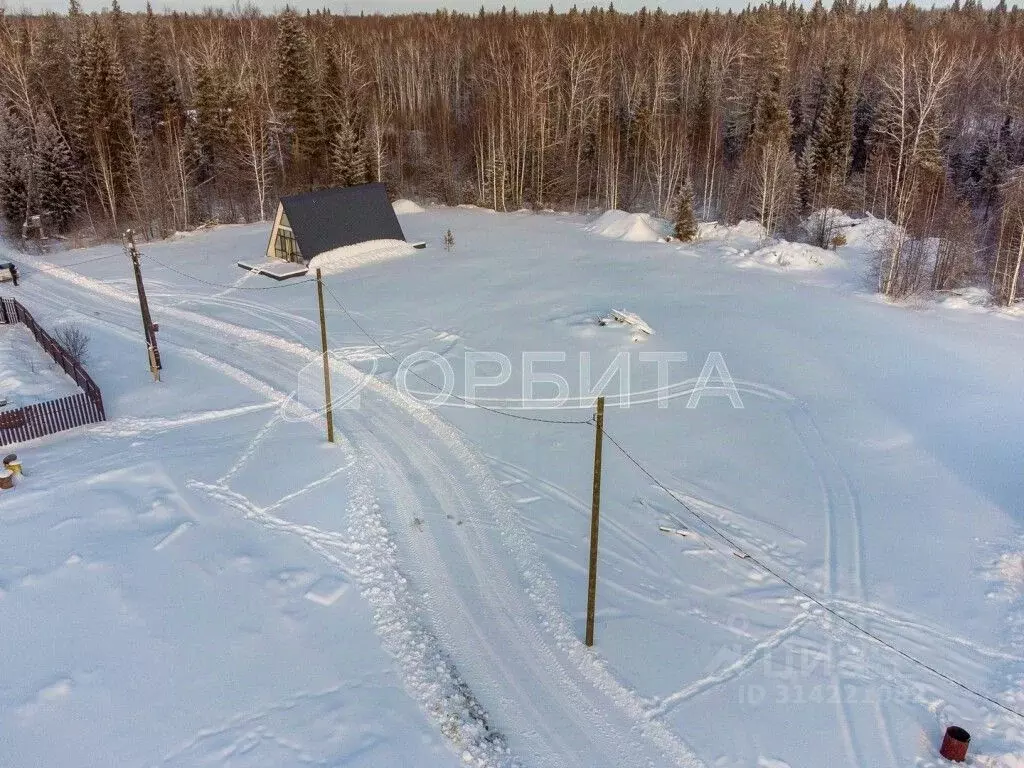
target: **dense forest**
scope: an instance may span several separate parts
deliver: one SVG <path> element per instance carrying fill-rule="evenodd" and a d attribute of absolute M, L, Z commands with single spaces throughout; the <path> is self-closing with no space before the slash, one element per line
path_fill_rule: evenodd
<path fill-rule="evenodd" d="M 769 5 L 736 13 L 617 12 L 613 7 L 525 14 L 515 11 L 389 16 L 340 16 L 325 12 L 264 16 L 252 8 L 197 14 L 128 14 L 114 1 L 109 11 L 86 16 L 73 0 L 67 15 L 0 15 L 0 203 L 8 234 L 16 239 L 31 216 L 41 215 L 49 228 L 83 240 L 109 237 L 129 226 L 152 238 L 212 221 L 253 221 L 272 215 L 277 194 L 375 179 L 385 181 L 392 193 L 505 210 L 623 208 L 671 216 L 682 198 L 704 219 L 758 219 L 769 233 L 787 234 L 811 210 L 867 211 L 899 225 L 878 253 L 878 290 L 891 297 L 982 282 L 1002 304 L 1019 297 L 1024 243 L 1024 12 L 1004 2 L 990 10 L 971 0 L 936 11 L 906 5 L 860 8 L 846 0 L 828 6 Z M 826 214 L 810 237 L 824 247 L 837 244 Z"/>

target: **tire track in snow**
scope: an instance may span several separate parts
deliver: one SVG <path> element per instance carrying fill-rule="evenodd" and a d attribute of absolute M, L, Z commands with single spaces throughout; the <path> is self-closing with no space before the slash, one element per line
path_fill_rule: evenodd
<path fill-rule="evenodd" d="M 657 754 L 621 740 L 621 729 L 614 728 L 593 701 L 600 695 L 577 682 L 538 633 L 532 609 L 520 586 L 511 580 L 486 534 L 493 530 L 481 513 L 487 505 L 454 479 L 439 455 L 429 450 L 412 457 L 413 466 L 400 466 L 390 458 L 402 455 L 403 446 L 421 444 L 416 435 L 396 425 L 367 424 L 364 428 L 387 436 L 374 453 L 374 462 L 388 467 L 389 487 L 405 490 L 421 483 L 430 488 L 429 498 L 439 501 L 437 509 L 410 508 L 408 497 L 401 523 L 394 528 L 399 544 L 412 554 L 410 569 L 417 582 L 430 585 L 423 596 L 433 624 L 455 656 L 458 667 L 472 676 L 476 694 L 501 706 L 492 705 L 502 732 L 516 733 L 524 759 L 541 768 L 646 765 Z M 430 564 L 440 560 L 448 563 L 448 573 L 429 574 Z M 359 439 L 364 446 L 372 441 Z"/>
<path fill-rule="evenodd" d="M 503 556 L 475 566 L 481 586 L 492 582 L 491 595 L 497 594 L 493 582 L 512 585 L 517 633 L 503 635 L 503 642 L 518 643 L 524 631 L 534 639 L 532 649 L 558 661 L 543 668 L 558 675 L 527 695 L 549 694 L 548 711 L 596 730 L 610 750 L 627 758 L 604 764 L 624 767 L 662 764 L 666 758 L 681 766 L 702 765 L 689 748 L 660 721 L 645 717 L 643 699 L 620 684 L 596 654 L 584 648 L 558 603 L 556 584 L 543 566 L 528 533 L 519 526 L 512 506 L 481 459 L 466 446 L 455 430 L 418 403 L 410 403 L 385 384 L 372 378 L 366 387 L 400 427 L 407 421 L 427 429 L 426 442 L 436 441 L 445 450 L 446 466 L 459 466 L 465 475 L 441 474 L 439 482 L 451 489 L 472 488 L 474 509 L 490 512 L 496 525 L 479 527 L 482 534 L 494 536 L 488 545 Z M 380 634 L 386 646 L 406 654 L 401 666 L 409 689 L 420 692 L 449 691 L 425 707 L 432 717 L 448 718 L 451 710 L 470 713 L 465 728 L 478 734 L 469 742 L 484 753 L 463 758 L 482 760 L 484 765 L 509 765 L 506 748 L 474 713 L 479 711 L 464 684 L 454 675 L 443 675 L 440 683 L 419 662 L 446 658 L 435 641 L 428 659 L 419 651 L 432 633 L 419 626 L 395 634 L 390 631 L 417 604 L 410 591 L 405 598 L 395 586 L 405 584 L 388 528 L 370 490 L 356 484 L 353 514 L 361 522 L 352 529 L 357 533 L 371 531 L 373 536 L 363 536 L 362 545 L 371 549 L 383 541 L 382 549 L 364 563 L 364 573 L 377 573 L 382 567 L 397 578 L 386 581 L 390 589 L 374 585 L 371 576 L 364 580 L 365 593 L 374 605 Z M 263 348 L 263 360 L 279 361 L 266 354 L 267 349 L 288 353 L 307 363 L 320 355 L 298 343 L 178 309 L 157 305 L 163 316 L 176 318 L 203 344 L 217 343 L 210 334 L 194 333 L 196 327 L 212 331 L 215 339 L 245 340 Z M 87 290 L 131 305 L 135 301 L 128 293 L 57 267 L 49 273 Z M 452 580 L 448 561 L 441 559 L 433 563 L 455 589 L 463 589 L 462 604 L 475 607 L 465 591 L 467 586 Z M 363 380 L 363 374 L 349 365 L 334 360 L 332 370 L 353 382 Z M 465 541 L 445 556 L 459 555 L 470 563 L 472 545 Z M 301 532 L 319 552 L 324 547 L 308 529 Z M 572 759 L 577 743 L 562 755 L 561 765 Z M 516 701 L 521 711 L 530 712 L 533 701 Z M 404 453 L 415 447 L 405 444 L 391 447 Z M 238 509 L 247 508 L 244 499 L 233 498 Z M 255 518 L 278 525 L 249 509 Z M 277 528 L 282 532 L 299 533 L 295 529 Z M 428 680 L 419 680 L 426 671 Z"/>
<path fill-rule="evenodd" d="M 863 603 L 865 597 L 863 540 L 860 510 L 849 479 L 827 444 L 821 431 L 804 404 L 797 404 L 787 410 L 793 430 L 817 473 L 826 514 L 826 596 L 831 603 L 844 593 Z M 866 760 L 862 746 L 876 743 L 879 733 L 889 764 L 897 768 L 899 764 L 894 749 L 891 723 L 883 706 L 875 697 L 872 705 L 874 724 L 868 728 L 851 708 L 850 697 L 842 694 L 845 689 L 842 667 L 837 658 L 836 632 L 828 632 L 828 643 L 834 684 L 841 694 L 836 697 L 845 741 L 854 766 L 877 764 L 877 754 Z M 870 630 L 870 623 L 865 623 L 864 628 Z"/>

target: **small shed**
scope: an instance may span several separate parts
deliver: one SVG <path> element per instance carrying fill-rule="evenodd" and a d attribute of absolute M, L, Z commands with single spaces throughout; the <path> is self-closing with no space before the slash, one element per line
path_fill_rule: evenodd
<path fill-rule="evenodd" d="M 375 240 L 406 240 L 383 183 L 369 183 L 355 186 L 330 188 L 281 198 L 267 248 L 267 257 L 307 264 L 314 256 L 342 247 Z"/>

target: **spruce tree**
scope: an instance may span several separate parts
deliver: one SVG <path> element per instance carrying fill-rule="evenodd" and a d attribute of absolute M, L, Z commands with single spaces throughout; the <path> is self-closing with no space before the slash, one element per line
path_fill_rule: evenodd
<path fill-rule="evenodd" d="M 853 128 L 854 95 L 850 83 L 849 66 L 844 63 L 839 67 L 834 80 L 829 87 L 817 133 L 813 138 L 811 147 L 812 169 L 820 179 L 831 181 L 844 181 L 849 167 Z"/>
<path fill-rule="evenodd" d="M 319 128 L 319 117 L 315 103 L 314 74 L 310 43 L 305 24 L 288 8 L 279 18 L 276 57 L 275 99 L 278 112 L 285 125 L 285 129 L 289 136 L 293 163 L 298 166 L 298 173 L 306 184 L 313 186 L 315 173 L 315 161 L 322 150 L 322 141 Z"/>
<path fill-rule="evenodd" d="M 978 185 L 980 198 L 983 205 L 983 221 L 987 221 L 999 198 L 999 190 L 1005 179 L 1008 167 L 1008 160 L 1006 151 L 1003 145 L 999 143 L 987 156 L 981 171 Z"/>
<path fill-rule="evenodd" d="M 365 144 L 356 128 L 353 107 L 349 105 L 343 109 L 337 117 L 337 128 L 331 139 L 329 150 L 329 164 L 332 182 L 339 186 L 350 186 L 365 183 L 367 179 L 368 164 Z"/>
<path fill-rule="evenodd" d="M 15 112 L 0 102 L 0 209 L 11 231 L 19 230 L 27 214 L 30 177 L 31 143 L 28 128 Z"/>
<path fill-rule="evenodd" d="M 133 141 L 129 97 L 125 72 L 118 59 L 112 42 L 98 22 L 94 21 L 84 35 L 82 62 L 79 74 L 81 93 L 78 118 L 78 131 L 93 183 L 100 192 L 101 201 L 115 229 L 119 228 L 119 203 L 132 175 L 130 171 L 130 149 Z"/>
<path fill-rule="evenodd" d="M 42 113 L 37 127 L 34 162 L 34 203 L 39 212 L 48 213 L 48 224 L 58 232 L 66 230 L 81 206 L 82 200 L 82 176 L 75 163 L 70 148 L 58 129 L 46 114 Z"/>
<path fill-rule="evenodd" d="M 181 105 L 176 83 L 165 58 L 159 25 L 153 13 L 151 5 L 147 1 L 145 18 L 142 31 L 142 52 L 140 65 L 142 84 L 142 92 L 138 112 L 142 127 L 150 132 L 154 132 L 158 125 L 175 120 L 181 112 Z"/>
<path fill-rule="evenodd" d="M 688 179 L 681 189 L 676 202 L 676 214 L 674 232 L 674 236 L 682 242 L 691 242 L 697 237 L 697 222 L 694 210 L 694 191 L 691 183 Z"/>

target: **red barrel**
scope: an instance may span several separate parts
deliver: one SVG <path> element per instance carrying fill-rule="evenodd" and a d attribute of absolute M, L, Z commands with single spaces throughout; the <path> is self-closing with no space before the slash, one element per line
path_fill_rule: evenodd
<path fill-rule="evenodd" d="M 940 752 L 943 757 L 951 761 L 958 762 L 965 762 L 971 735 L 965 730 L 958 726 L 951 726 L 946 729 Z"/>

